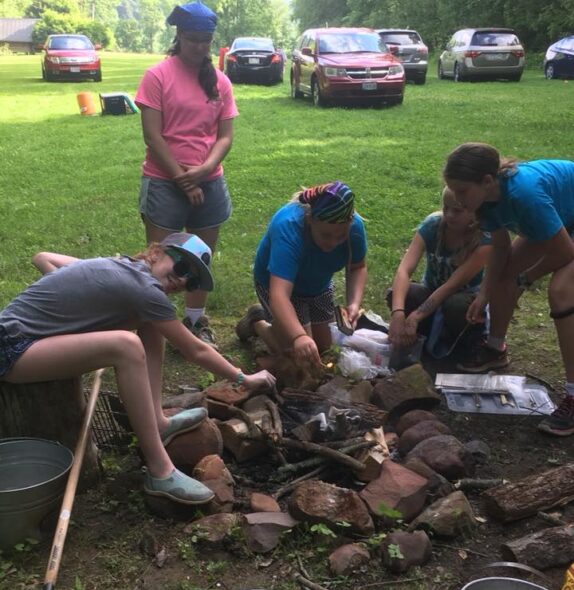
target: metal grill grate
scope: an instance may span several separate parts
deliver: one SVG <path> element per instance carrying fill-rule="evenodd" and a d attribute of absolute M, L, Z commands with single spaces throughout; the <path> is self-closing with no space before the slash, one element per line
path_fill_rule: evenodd
<path fill-rule="evenodd" d="M 104 450 L 123 451 L 127 450 L 132 440 L 132 433 L 126 411 L 117 393 L 112 391 L 100 391 L 92 422 L 92 434 L 95 442 L 99 449 Z M 85 392 L 86 398 L 90 392 Z"/>

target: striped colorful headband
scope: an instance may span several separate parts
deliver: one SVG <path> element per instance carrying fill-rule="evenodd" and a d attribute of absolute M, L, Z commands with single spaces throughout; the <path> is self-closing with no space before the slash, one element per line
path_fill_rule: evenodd
<path fill-rule="evenodd" d="M 354 212 L 354 194 L 347 185 L 339 181 L 335 182 L 319 185 L 305 189 L 299 193 L 298 198 L 300 203 L 310 205 L 311 213 L 312 217 L 328 223 L 346 223 L 350 221 Z"/>

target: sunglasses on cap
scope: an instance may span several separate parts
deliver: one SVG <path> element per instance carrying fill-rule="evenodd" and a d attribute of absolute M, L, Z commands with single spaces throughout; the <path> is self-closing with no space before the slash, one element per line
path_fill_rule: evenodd
<path fill-rule="evenodd" d="M 194 269 L 189 261 L 182 256 L 179 252 L 167 247 L 166 252 L 174 262 L 173 271 L 175 275 L 181 278 L 186 278 L 185 290 L 190 291 L 199 289 L 200 285 L 200 279 L 195 273 Z"/>

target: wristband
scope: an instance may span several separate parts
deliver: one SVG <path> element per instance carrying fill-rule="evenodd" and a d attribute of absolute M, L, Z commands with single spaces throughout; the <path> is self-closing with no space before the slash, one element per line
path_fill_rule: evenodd
<path fill-rule="evenodd" d="M 309 335 L 305 332 L 298 335 L 292 339 L 292 346 L 295 342 L 295 341 L 304 336 L 308 336 Z"/>
<path fill-rule="evenodd" d="M 234 382 L 238 385 L 242 385 L 244 382 L 246 377 L 244 373 L 240 370 L 236 377 L 236 378 Z"/>
<path fill-rule="evenodd" d="M 390 314 L 392 318 L 392 316 L 393 314 L 397 312 L 401 312 L 405 313 L 405 309 L 399 308 L 400 309 L 396 309 L 392 310 Z"/>

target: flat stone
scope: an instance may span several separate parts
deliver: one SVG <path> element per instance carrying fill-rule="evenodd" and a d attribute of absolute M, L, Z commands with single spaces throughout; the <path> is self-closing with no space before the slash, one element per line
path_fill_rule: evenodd
<path fill-rule="evenodd" d="M 281 508 L 274 498 L 268 495 L 256 492 L 251 494 L 250 499 L 250 503 L 251 509 L 254 513 L 261 512 L 281 512 Z"/>
<path fill-rule="evenodd" d="M 461 442 L 453 436 L 449 435 L 440 435 L 428 438 L 422 441 L 411 450 L 406 457 L 407 461 L 413 458 L 417 458 L 421 460 L 438 473 L 444 476 L 450 481 L 463 477 L 474 475 L 475 464 L 474 460 L 470 454 L 466 452 Z"/>
<path fill-rule="evenodd" d="M 273 550 L 278 544 L 282 533 L 295 527 L 299 523 L 285 512 L 261 512 L 243 515 L 242 526 L 247 545 L 252 552 L 259 553 L 266 553 Z"/>
<path fill-rule="evenodd" d="M 228 484 L 233 485 L 234 481 L 233 477 L 226 466 L 222 458 L 217 455 L 208 455 L 199 460 L 193 470 L 192 477 L 200 481 L 222 479 Z"/>

